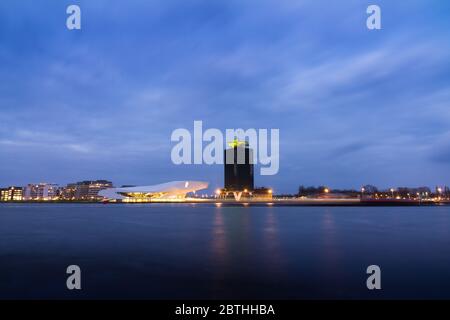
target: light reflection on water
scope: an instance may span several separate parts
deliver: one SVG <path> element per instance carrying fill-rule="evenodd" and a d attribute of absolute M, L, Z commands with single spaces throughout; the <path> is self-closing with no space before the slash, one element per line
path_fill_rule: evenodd
<path fill-rule="evenodd" d="M 266 255 L 267 267 L 269 272 L 279 274 L 286 271 L 283 268 L 286 263 L 283 249 L 280 242 L 279 233 L 279 228 L 276 215 L 272 206 L 267 209 L 266 218 L 264 232 L 264 241 L 263 243 L 265 248 L 264 251 Z"/>

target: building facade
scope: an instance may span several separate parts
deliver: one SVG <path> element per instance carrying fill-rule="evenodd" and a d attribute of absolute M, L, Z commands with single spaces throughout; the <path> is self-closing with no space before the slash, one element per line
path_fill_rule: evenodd
<path fill-rule="evenodd" d="M 224 189 L 228 191 L 245 191 L 251 192 L 254 188 L 254 174 L 253 151 L 249 146 L 247 142 L 241 142 L 235 139 L 234 141 L 229 144 L 231 148 L 224 150 Z"/>
<path fill-rule="evenodd" d="M 184 201 L 189 193 L 191 193 L 208 188 L 208 183 L 201 181 L 172 181 L 156 185 L 110 188 L 100 191 L 99 194 L 102 200 L 109 201 L 138 202 L 171 202 Z"/>
<path fill-rule="evenodd" d="M 45 183 L 41 183 L 37 184 L 29 184 L 24 188 L 23 195 L 23 199 L 27 201 L 32 200 L 55 200 L 58 198 L 59 186 L 55 184 Z"/>
<path fill-rule="evenodd" d="M 102 198 L 102 197 L 98 195 L 100 191 L 105 189 L 112 188 L 114 184 L 110 181 L 104 180 L 96 180 L 94 181 L 84 181 L 68 184 L 62 191 L 61 195 L 62 199 L 67 200 L 76 200 L 83 201 L 98 200 Z"/>
<path fill-rule="evenodd" d="M 3 202 L 10 201 L 22 201 L 23 199 L 23 189 L 22 187 L 10 186 L 12 187 L 4 188 L 0 189 L 0 201 L 5 201 Z"/>

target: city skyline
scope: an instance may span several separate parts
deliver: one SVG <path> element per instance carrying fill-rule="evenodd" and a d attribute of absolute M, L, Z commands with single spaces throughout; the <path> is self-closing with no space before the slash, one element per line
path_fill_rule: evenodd
<path fill-rule="evenodd" d="M 174 165 L 170 160 L 170 133 L 177 128 L 191 127 L 193 121 L 202 120 L 206 126 L 218 128 L 280 128 L 280 170 L 276 176 L 255 176 L 255 186 L 270 186 L 277 193 L 293 193 L 302 185 L 326 185 L 335 188 L 359 188 L 367 183 L 386 188 L 397 186 L 442 186 L 450 184 L 450 144 L 450 77 L 449 22 L 444 11 L 450 6 L 439 1 L 421 1 L 410 1 L 407 14 L 403 4 L 377 0 L 382 10 L 383 30 L 370 31 L 365 27 L 367 1 L 349 1 L 337 4 L 320 1 L 265 1 L 241 3 L 237 1 L 195 1 L 151 2 L 138 1 L 122 6 L 104 1 L 77 1 L 83 11 L 83 26 L 81 31 L 68 31 L 65 26 L 67 2 L 42 1 L 38 7 L 25 1 L 0 3 L 0 78 L 0 184 L 4 186 L 43 182 L 63 183 L 104 178 L 119 184 L 145 185 L 181 179 L 207 180 L 213 189 L 223 184 L 221 165 Z"/>
<path fill-rule="evenodd" d="M 297 189 L 290 192 L 276 192 L 269 186 L 258 186 L 248 189 L 244 187 L 235 189 L 228 186 L 225 181 L 224 188 L 215 188 L 211 186 L 206 186 L 193 193 L 198 196 L 212 196 L 222 195 L 227 193 L 231 194 L 235 191 L 262 193 L 269 193 L 275 196 L 288 196 L 300 197 L 303 195 L 313 195 L 339 193 L 343 192 L 355 195 L 370 194 L 407 194 L 412 196 L 421 194 L 426 195 L 446 195 L 450 194 L 450 189 L 448 185 L 442 185 L 428 186 L 424 185 L 418 186 L 392 186 L 389 188 L 384 188 L 368 184 L 363 185 L 359 188 L 338 188 L 323 184 L 312 186 L 307 186 L 299 184 Z M 97 196 L 99 191 L 110 188 L 115 189 L 122 189 L 147 188 L 150 186 L 140 186 L 133 184 L 118 185 L 111 181 L 103 179 L 80 181 L 60 184 L 45 182 L 40 182 L 28 183 L 24 185 L 0 185 L 0 191 L 10 192 L 16 190 L 22 191 L 23 200 L 35 200 L 39 199 L 56 200 L 67 200 L 71 199 L 84 200 L 102 200 L 102 197 Z M 186 184 L 186 188 L 190 183 L 199 182 L 197 181 L 182 180 L 162 183 L 155 186 L 177 183 Z M 206 181 L 203 184 L 207 185 L 210 183 Z M 244 175 L 241 179 L 248 179 Z"/>

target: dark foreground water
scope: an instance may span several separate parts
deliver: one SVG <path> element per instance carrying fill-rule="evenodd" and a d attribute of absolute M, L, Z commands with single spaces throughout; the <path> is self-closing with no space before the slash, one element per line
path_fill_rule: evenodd
<path fill-rule="evenodd" d="M 272 298 L 450 298 L 450 207 L 216 207 L 212 205 L 170 204 L 152 205 L 20 204 L 0 205 L 0 298 L 149 298 L 153 299 Z M 73 264 L 82 268 L 82 291 L 70 291 L 66 289 L 66 267 Z M 370 292 L 366 287 L 366 267 L 373 264 L 380 265 L 382 290 Z"/>

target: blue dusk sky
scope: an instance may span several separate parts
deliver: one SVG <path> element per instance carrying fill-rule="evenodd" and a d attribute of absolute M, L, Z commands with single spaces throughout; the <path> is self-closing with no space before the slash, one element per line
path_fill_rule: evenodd
<path fill-rule="evenodd" d="M 327 185 L 334 188 L 356 188 L 369 183 L 380 187 L 436 185 L 450 184 L 450 2 L 433 0 L 383 1 L 346 0 L 339 1 L 307 0 L 237 0 L 125 1 L 1 0 L 0 5 L 0 186 L 40 182 L 65 183 L 89 179 L 110 179 L 117 185 L 126 184 L 146 185 L 185 179 L 210 181 L 212 189 L 223 185 L 223 168 L 219 165 L 174 165 L 171 161 L 171 132 L 178 128 L 193 129 L 193 120 L 202 120 L 205 128 L 280 128 L 280 170 L 276 176 L 255 176 L 256 185 L 273 187 L 276 192 L 296 192 L 299 185 Z M 66 27 L 66 7 L 71 4 L 80 5 L 82 12 L 82 30 L 69 32 Z M 371 31 L 366 28 L 366 7 L 371 4 L 380 5 L 382 12 L 382 30 Z"/>

